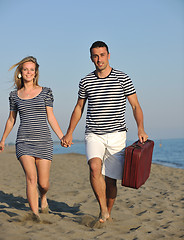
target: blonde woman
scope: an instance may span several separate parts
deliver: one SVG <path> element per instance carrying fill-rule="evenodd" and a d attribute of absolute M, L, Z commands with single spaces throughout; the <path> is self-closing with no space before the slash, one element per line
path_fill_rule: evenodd
<path fill-rule="evenodd" d="M 46 194 L 49 188 L 49 180 L 50 170 L 53 153 L 53 143 L 48 125 L 49 124 L 60 140 L 64 136 L 53 113 L 53 96 L 50 88 L 39 86 L 38 82 L 39 74 L 39 66 L 35 57 L 30 56 L 25 58 L 10 68 L 10 70 L 16 67 L 14 78 L 14 83 L 16 90 L 12 91 L 9 96 L 10 108 L 10 112 L 0 144 L 0 152 L 4 150 L 5 141 L 12 129 L 16 121 L 17 113 L 19 111 L 20 123 L 17 134 L 16 145 L 16 155 L 22 166 L 26 177 L 26 192 L 28 201 L 33 214 L 33 218 L 37 221 L 40 221 L 38 201 L 38 188 L 40 193 L 41 203 L 41 212 L 48 212 L 48 204 Z"/>

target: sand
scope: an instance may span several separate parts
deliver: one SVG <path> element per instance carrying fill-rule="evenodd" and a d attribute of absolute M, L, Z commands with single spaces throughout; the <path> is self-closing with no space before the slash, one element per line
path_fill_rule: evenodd
<path fill-rule="evenodd" d="M 171 168 L 158 165 L 152 164 L 150 179 L 138 190 L 122 187 L 120 182 L 118 182 L 118 195 L 112 213 L 113 221 L 109 221 L 105 224 L 97 225 L 93 225 L 99 213 L 98 205 L 96 201 L 89 182 L 89 171 L 85 156 L 78 154 L 72 154 L 54 155 L 51 171 L 50 182 L 50 189 L 47 196 L 50 208 L 50 214 L 41 214 L 41 222 L 37 223 L 30 218 L 30 211 L 25 192 L 25 178 L 24 173 L 15 155 L 14 147 L 8 147 L 0 156 L 0 240 L 33 240 L 37 239 L 42 240 L 69 240 L 67 239 L 78 240 L 102 239 L 109 240 L 148 240 L 165 239 L 167 240 L 184 239 L 184 170 Z"/>

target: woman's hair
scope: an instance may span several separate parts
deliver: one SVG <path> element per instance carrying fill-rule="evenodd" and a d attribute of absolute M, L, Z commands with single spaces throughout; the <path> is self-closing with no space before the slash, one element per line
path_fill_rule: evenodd
<path fill-rule="evenodd" d="M 39 64 L 37 63 L 37 59 L 32 56 L 27 56 L 29 57 L 26 57 L 16 64 L 13 65 L 9 70 L 9 71 L 16 67 L 17 65 L 17 67 L 14 74 L 14 85 L 17 89 L 17 90 L 21 89 L 24 85 L 23 79 L 22 78 L 22 72 L 23 64 L 27 62 L 31 62 L 35 63 L 35 75 L 33 84 L 38 86 L 39 70 Z M 21 75 L 19 75 L 20 73 Z"/>

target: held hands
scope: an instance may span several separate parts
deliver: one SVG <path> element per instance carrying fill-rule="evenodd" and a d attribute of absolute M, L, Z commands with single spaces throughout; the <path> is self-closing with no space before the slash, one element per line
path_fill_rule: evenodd
<path fill-rule="evenodd" d="M 60 141 L 61 141 L 61 146 L 66 148 L 71 147 L 72 143 L 73 145 L 72 139 L 72 135 L 66 134 L 65 137 L 64 135 Z"/>
<path fill-rule="evenodd" d="M 142 143 L 146 142 L 148 138 L 148 136 L 144 130 L 145 129 L 142 129 L 138 130 L 138 133 L 139 141 Z"/>
<path fill-rule="evenodd" d="M 2 142 L 0 142 L 0 151 L 1 153 L 4 149 L 4 143 Z"/>

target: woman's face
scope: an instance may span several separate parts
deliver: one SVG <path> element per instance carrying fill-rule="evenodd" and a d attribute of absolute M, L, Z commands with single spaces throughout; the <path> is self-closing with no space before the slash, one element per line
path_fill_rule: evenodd
<path fill-rule="evenodd" d="M 35 63 L 31 62 L 27 62 L 23 64 L 22 72 L 22 76 L 23 80 L 29 82 L 33 81 L 33 80 L 35 76 L 35 67 L 36 67 Z"/>

